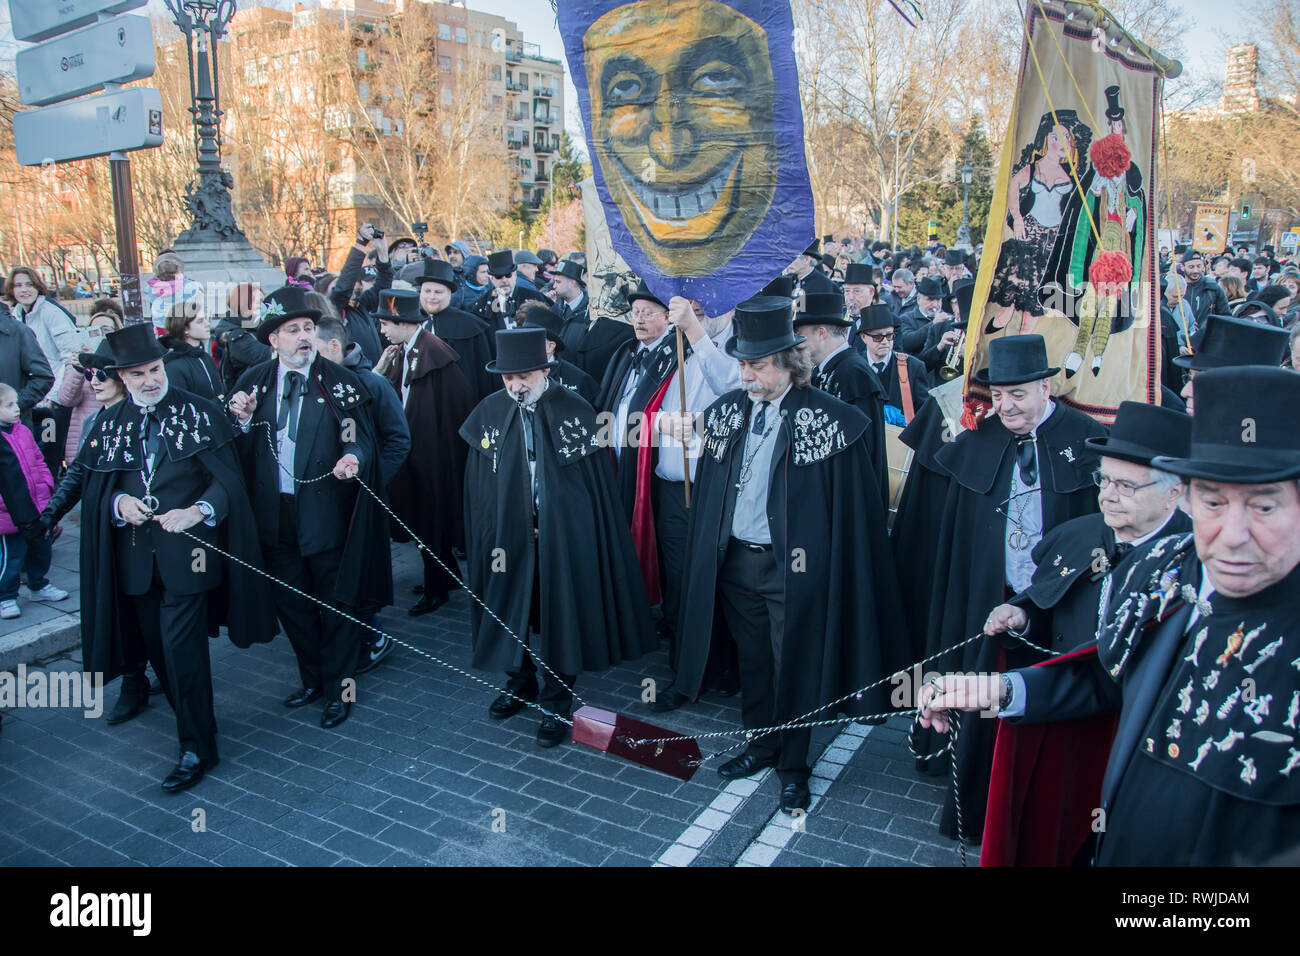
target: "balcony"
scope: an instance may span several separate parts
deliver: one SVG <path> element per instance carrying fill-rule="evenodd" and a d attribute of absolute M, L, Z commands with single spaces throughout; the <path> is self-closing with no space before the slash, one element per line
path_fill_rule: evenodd
<path fill-rule="evenodd" d="M 525 81 L 518 81 L 508 80 L 506 83 L 506 89 L 511 92 L 527 92 L 529 89 L 529 84 Z"/>
<path fill-rule="evenodd" d="M 534 176 L 534 182 L 539 183 L 549 183 L 550 179 L 549 172 L 543 171 L 537 171 Z"/>
<path fill-rule="evenodd" d="M 519 62 L 522 58 L 522 51 L 517 45 L 507 42 L 505 55 L 508 62 Z"/>
<path fill-rule="evenodd" d="M 534 95 L 547 98 L 552 98 L 556 95 L 554 87 L 540 86 L 534 87 Z"/>
<path fill-rule="evenodd" d="M 554 141 L 550 141 L 545 134 L 539 131 L 534 135 L 534 152 L 541 154 L 549 154 L 554 152 L 557 145 Z"/>

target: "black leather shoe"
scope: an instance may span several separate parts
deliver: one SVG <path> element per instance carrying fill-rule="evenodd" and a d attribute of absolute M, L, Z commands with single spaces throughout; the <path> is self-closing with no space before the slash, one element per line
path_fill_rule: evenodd
<path fill-rule="evenodd" d="M 350 716 L 350 703 L 341 701 L 331 701 L 325 705 L 321 720 L 321 726 L 326 729 L 331 729 L 343 723 Z"/>
<path fill-rule="evenodd" d="M 195 752 L 186 751 L 181 756 L 180 761 L 162 783 L 162 788 L 168 792 L 178 792 L 191 788 L 201 780 L 207 771 L 216 766 L 220 760 L 214 758 L 210 761 L 202 761 Z"/>
<path fill-rule="evenodd" d="M 284 705 L 289 708 L 298 708 L 314 702 L 320 698 L 323 692 L 318 688 L 303 688 L 283 701 Z"/>
<path fill-rule="evenodd" d="M 556 746 L 569 738 L 569 728 L 551 715 L 544 715 L 539 726 L 537 737 L 537 742 L 540 747 L 549 748 Z"/>
<path fill-rule="evenodd" d="M 111 725 L 116 725 L 132 719 L 144 710 L 148 705 L 148 696 L 122 693 L 106 718 L 106 724 Z"/>
<path fill-rule="evenodd" d="M 665 713 L 680 708 L 691 701 L 687 696 L 670 687 L 661 694 L 656 695 L 656 699 L 648 704 L 651 711 L 657 713 Z"/>
<path fill-rule="evenodd" d="M 791 783 L 783 786 L 780 797 L 780 808 L 782 812 L 792 815 L 796 809 L 807 811 L 810 805 L 810 791 L 806 783 Z"/>
<path fill-rule="evenodd" d="M 718 768 L 719 775 L 725 779 L 735 779 L 749 777 L 768 767 L 774 766 L 776 762 L 775 755 L 764 757 L 758 756 L 751 753 L 746 753 L 725 763 Z"/>
<path fill-rule="evenodd" d="M 536 696 L 528 696 L 521 694 L 514 696 L 502 692 L 493 702 L 489 710 L 489 715 L 492 719 L 504 720 L 520 712 L 526 705 L 526 701 L 533 701 Z"/>
<path fill-rule="evenodd" d="M 449 595 L 433 596 L 426 593 L 409 611 L 409 615 L 414 617 L 430 613 L 436 610 L 448 602 Z"/>

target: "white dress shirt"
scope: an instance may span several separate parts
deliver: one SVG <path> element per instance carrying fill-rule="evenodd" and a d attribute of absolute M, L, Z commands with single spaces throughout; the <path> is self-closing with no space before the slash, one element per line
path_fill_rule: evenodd
<path fill-rule="evenodd" d="M 748 397 L 753 404 L 746 427 L 746 436 L 742 449 L 741 469 L 738 475 L 739 488 L 732 520 L 731 535 L 743 541 L 758 544 L 771 544 L 771 537 L 767 511 L 771 461 L 781 423 L 780 407 L 792 386 L 788 387 L 777 399 L 771 401 L 766 411 L 764 430 L 760 435 L 752 431 L 753 418 L 764 400 L 754 395 Z"/>
<path fill-rule="evenodd" d="M 279 484 L 281 494 L 296 494 L 296 486 L 294 476 L 296 440 L 289 436 L 288 421 L 292 414 L 286 418 L 286 427 L 277 433 L 277 456 L 279 460 Z M 297 375 L 302 379 L 304 394 L 294 399 L 298 404 L 298 420 L 301 425 L 301 411 L 306 392 L 305 386 L 310 382 L 304 372 L 289 368 L 281 362 L 278 366 L 275 396 L 275 408 L 271 420 L 278 422 L 284 387 L 285 376 L 289 374 Z"/>
<path fill-rule="evenodd" d="M 639 373 L 629 364 L 618 403 L 614 433 L 617 438 L 614 447 L 616 459 L 620 459 L 623 452 L 623 441 L 626 433 L 630 401 L 646 370 L 643 368 Z M 638 348 L 633 353 L 634 357 L 638 352 L 648 352 L 657 348 L 672 330 L 671 326 L 659 339 L 649 345 L 638 343 Z"/>
<path fill-rule="evenodd" d="M 1004 536 L 1006 584 L 1017 594 L 1029 587 L 1036 566 L 1032 557 L 1032 550 L 1042 538 L 1043 524 L 1041 488 L 1045 463 L 1039 454 L 1036 442 L 1037 429 L 1050 417 L 1056 406 L 1055 402 L 1049 399 L 1045 413 L 1029 434 L 1034 446 L 1037 463 L 1035 484 L 1029 486 L 1023 482 L 1018 465 L 1013 463 L 1009 500 L 1005 508 L 1007 516 Z M 1018 529 L 1028 535 L 1030 540 L 1024 549 L 1014 549 L 1010 543 L 1011 534 Z"/>
<path fill-rule="evenodd" d="M 740 386 L 739 362 L 726 354 L 722 347 L 732 334 L 732 326 L 728 325 L 715 341 L 705 336 L 693 345 L 684 367 L 687 410 L 698 416 L 722 395 Z M 680 442 L 670 434 L 660 432 L 657 436 L 660 449 L 655 474 L 663 480 L 681 482 L 686 480 Z M 682 411 L 678 373 L 673 371 L 660 410 L 662 414 Z M 698 460 L 702 445 L 697 429 L 687 444 L 692 481 L 698 468 Z"/>

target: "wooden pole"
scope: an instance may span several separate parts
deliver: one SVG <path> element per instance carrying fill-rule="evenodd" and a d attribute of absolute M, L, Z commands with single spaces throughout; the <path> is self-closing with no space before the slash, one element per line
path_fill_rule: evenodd
<path fill-rule="evenodd" d="M 688 411 L 686 407 L 686 399 L 683 334 L 680 326 L 675 326 L 677 358 L 677 370 L 679 387 L 680 411 L 684 413 Z M 688 442 L 682 441 L 682 448 L 685 488 L 685 505 L 688 510 L 691 505 L 691 481 Z"/>

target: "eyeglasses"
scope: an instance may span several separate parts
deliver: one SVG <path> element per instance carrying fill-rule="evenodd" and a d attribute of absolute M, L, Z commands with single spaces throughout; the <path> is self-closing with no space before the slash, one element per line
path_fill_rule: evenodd
<path fill-rule="evenodd" d="M 1113 486 L 1118 494 L 1122 497 L 1131 498 L 1139 490 L 1159 483 L 1154 481 L 1139 485 L 1126 480 L 1113 479 L 1098 470 L 1093 473 L 1094 484 L 1100 489 L 1104 490 L 1108 485 Z"/>
<path fill-rule="evenodd" d="M 880 333 L 865 333 L 872 342 L 879 344 L 888 341 L 893 341 L 896 333 L 892 332 Z"/>
<path fill-rule="evenodd" d="M 102 383 L 107 380 L 108 376 L 104 370 L 96 368 L 83 369 L 83 375 L 87 382 L 94 381 Z"/>

